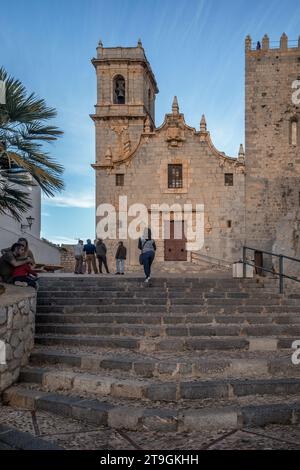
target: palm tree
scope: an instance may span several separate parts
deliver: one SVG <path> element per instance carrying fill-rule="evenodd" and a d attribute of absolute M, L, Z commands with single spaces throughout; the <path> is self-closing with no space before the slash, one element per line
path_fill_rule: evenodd
<path fill-rule="evenodd" d="M 63 167 L 54 160 L 43 148 L 43 144 L 55 141 L 63 132 L 56 127 L 48 124 L 48 121 L 56 116 L 56 109 L 47 107 L 44 99 L 40 99 L 33 93 L 28 95 L 25 88 L 20 81 L 8 76 L 4 68 L 0 68 L 0 81 L 4 82 L 6 94 L 5 104 L 0 104 L 0 214 L 8 213 L 18 220 L 22 219 L 21 214 L 31 208 L 30 199 L 26 190 L 27 185 L 38 184 L 46 195 L 53 196 L 55 191 L 64 189 L 64 184 L 62 179 Z"/>

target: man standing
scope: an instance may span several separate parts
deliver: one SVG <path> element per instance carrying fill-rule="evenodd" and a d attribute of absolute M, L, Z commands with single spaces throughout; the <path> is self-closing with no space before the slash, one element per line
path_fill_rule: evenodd
<path fill-rule="evenodd" d="M 75 268 L 74 273 L 77 274 L 83 274 L 83 249 L 84 249 L 82 240 L 79 240 L 77 245 L 74 248 L 75 264 Z"/>
<path fill-rule="evenodd" d="M 119 274 L 124 275 L 124 262 L 125 264 L 127 250 L 122 241 L 121 240 L 118 244 L 118 246 L 115 258 L 116 258 L 116 273 L 114 274 L 118 275 Z"/>
<path fill-rule="evenodd" d="M 101 274 L 102 272 L 102 265 L 103 263 L 106 270 L 107 273 L 109 273 L 107 262 L 107 256 L 106 258 L 107 249 L 102 239 L 99 239 L 96 246 L 96 250 L 99 266 L 99 270 Z"/>
<path fill-rule="evenodd" d="M 91 274 L 92 269 L 91 268 L 92 265 L 95 274 L 98 274 L 98 270 L 97 269 L 95 256 L 96 250 L 96 248 L 94 244 L 92 244 L 90 239 L 88 239 L 87 242 L 88 243 L 84 245 L 83 251 L 86 255 L 86 259 L 88 268 L 88 274 Z"/>

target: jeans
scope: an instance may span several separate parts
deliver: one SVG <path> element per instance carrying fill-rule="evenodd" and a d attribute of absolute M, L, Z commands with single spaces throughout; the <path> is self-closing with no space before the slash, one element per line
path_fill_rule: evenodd
<path fill-rule="evenodd" d="M 93 254 L 87 254 L 86 257 L 87 265 L 88 269 L 88 273 L 91 274 L 92 269 L 91 269 L 93 266 L 94 273 L 97 274 L 98 272 L 97 268 L 96 263 L 95 255 Z"/>
<path fill-rule="evenodd" d="M 102 256 L 98 255 L 97 258 L 98 258 L 99 268 L 99 272 L 102 273 L 102 265 L 103 263 L 106 270 L 107 273 L 109 273 L 109 271 L 107 263 L 107 258 L 106 256 Z"/>
<path fill-rule="evenodd" d="M 147 279 L 150 276 L 151 272 L 151 266 L 155 256 L 155 252 L 153 251 L 147 251 L 145 254 L 144 252 L 142 256 L 143 260 L 144 272 Z"/>
<path fill-rule="evenodd" d="M 26 282 L 28 286 L 32 287 L 36 289 L 37 287 L 37 279 L 35 280 L 31 278 L 28 276 L 18 276 L 13 278 L 13 283 L 15 283 L 17 281 L 22 282 Z"/>
<path fill-rule="evenodd" d="M 116 259 L 116 271 L 120 273 L 124 273 L 124 259 Z"/>
<path fill-rule="evenodd" d="M 75 259 L 75 268 L 74 272 L 78 274 L 82 274 L 83 272 L 83 256 L 76 256 Z"/>

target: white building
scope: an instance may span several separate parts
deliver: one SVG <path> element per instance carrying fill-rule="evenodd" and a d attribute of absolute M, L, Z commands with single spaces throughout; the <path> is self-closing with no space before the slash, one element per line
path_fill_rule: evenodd
<path fill-rule="evenodd" d="M 22 222 L 17 221 L 10 216 L 0 214 L 0 250 L 4 248 L 10 247 L 13 243 L 17 242 L 18 238 L 23 237 L 28 240 L 29 246 L 34 255 L 35 259 L 37 263 L 54 264 L 60 264 L 60 251 L 58 247 L 56 247 L 40 238 L 41 224 L 41 191 L 39 186 L 35 185 L 27 188 L 31 195 L 31 200 L 32 208 L 28 212 L 23 214 Z M 32 216 L 32 224 L 30 228 L 27 218 Z"/>

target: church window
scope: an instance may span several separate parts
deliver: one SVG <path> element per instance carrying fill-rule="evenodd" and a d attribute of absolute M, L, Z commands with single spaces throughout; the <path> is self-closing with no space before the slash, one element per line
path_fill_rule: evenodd
<path fill-rule="evenodd" d="M 231 220 L 227 220 L 227 228 L 231 228 L 232 226 L 232 221 Z"/>
<path fill-rule="evenodd" d="M 125 80 L 123 76 L 121 75 L 117 75 L 114 79 L 113 94 L 114 92 L 114 104 L 125 104 Z"/>
<path fill-rule="evenodd" d="M 233 173 L 227 173 L 223 176 L 225 176 L 225 186 L 233 186 Z"/>
<path fill-rule="evenodd" d="M 183 188 L 182 173 L 182 164 L 169 164 L 168 167 L 168 188 L 173 189 Z"/>
<path fill-rule="evenodd" d="M 124 186 L 124 174 L 116 174 L 116 186 Z"/>
<path fill-rule="evenodd" d="M 148 110 L 151 111 L 151 91 L 152 90 L 148 89 Z"/>

